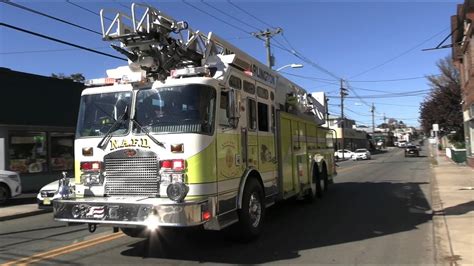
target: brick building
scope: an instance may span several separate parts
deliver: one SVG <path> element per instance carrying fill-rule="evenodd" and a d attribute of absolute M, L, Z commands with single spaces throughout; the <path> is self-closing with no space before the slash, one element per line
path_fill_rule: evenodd
<path fill-rule="evenodd" d="M 452 39 L 453 46 L 452 51 L 453 60 L 460 73 L 462 93 L 462 105 L 464 126 L 466 142 L 467 164 L 474 168 L 474 44 L 473 42 L 474 0 L 465 0 L 464 4 L 458 5 L 456 15 L 451 17 Z"/>

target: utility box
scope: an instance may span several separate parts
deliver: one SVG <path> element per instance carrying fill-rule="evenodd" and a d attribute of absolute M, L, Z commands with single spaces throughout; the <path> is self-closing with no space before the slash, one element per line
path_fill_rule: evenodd
<path fill-rule="evenodd" d="M 451 148 L 451 159 L 455 162 L 459 164 L 459 163 L 463 163 L 466 162 L 466 149 L 459 149 Z"/>

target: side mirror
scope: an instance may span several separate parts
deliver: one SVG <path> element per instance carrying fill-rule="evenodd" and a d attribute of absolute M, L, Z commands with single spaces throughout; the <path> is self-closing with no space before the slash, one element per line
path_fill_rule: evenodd
<path fill-rule="evenodd" d="M 237 128 L 239 122 L 240 116 L 240 100 L 241 98 L 240 91 L 236 91 L 232 89 L 228 91 L 228 99 L 227 104 L 228 102 L 226 113 L 227 111 L 227 117 L 229 121 L 229 123 L 233 128 Z"/>

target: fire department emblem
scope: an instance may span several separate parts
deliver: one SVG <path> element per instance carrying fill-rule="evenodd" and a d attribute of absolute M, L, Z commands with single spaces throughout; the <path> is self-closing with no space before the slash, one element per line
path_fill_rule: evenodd
<path fill-rule="evenodd" d="M 137 153 L 137 151 L 133 149 L 128 149 L 124 151 L 124 152 L 127 157 L 134 157 Z"/>

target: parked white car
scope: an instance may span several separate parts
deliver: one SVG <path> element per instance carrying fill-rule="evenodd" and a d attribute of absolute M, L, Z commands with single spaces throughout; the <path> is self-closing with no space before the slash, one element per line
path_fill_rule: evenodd
<path fill-rule="evenodd" d="M 405 141 L 401 141 L 398 143 L 398 147 L 403 148 L 405 148 L 407 146 L 407 142 Z"/>
<path fill-rule="evenodd" d="M 343 150 L 341 149 L 342 150 L 337 150 L 334 155 L 336 158 L 341 159 L 348 159 L 352 158 L 352 156 L 353 152 L 349 150 L 345 149 L 344 148 L 344 153 L 343 155 Z"/>
<path fill-rule="evenodd" d="M 59 189 L 59 180 L 56 180 L 42 187 L 37 195 L 38 208 L 41 209 L 52 209 L 52 201 L 60 197 L 58 193 Z M 70 178 L 69 181 L 69 185 L 70 189 L 74 190 L 74 178 Z"/>
<path fill-rule="evenodd" d="M 371 158 L 371 152 L 364 148 L 361 149 L 357 149 L 353 152 L 352 159 L 353 160 L 360 160 L 358 159 L 366 160 L 370 160 Z"/>
<path fill-rule="evenodd" d="M 20 195 L 22 191 L 21 184 L 21 180 L 19 174 L 15 172 L 3 170 L 0 170 L 0 204 L 4 204 L 5 203 L 11 198 Z"/>

